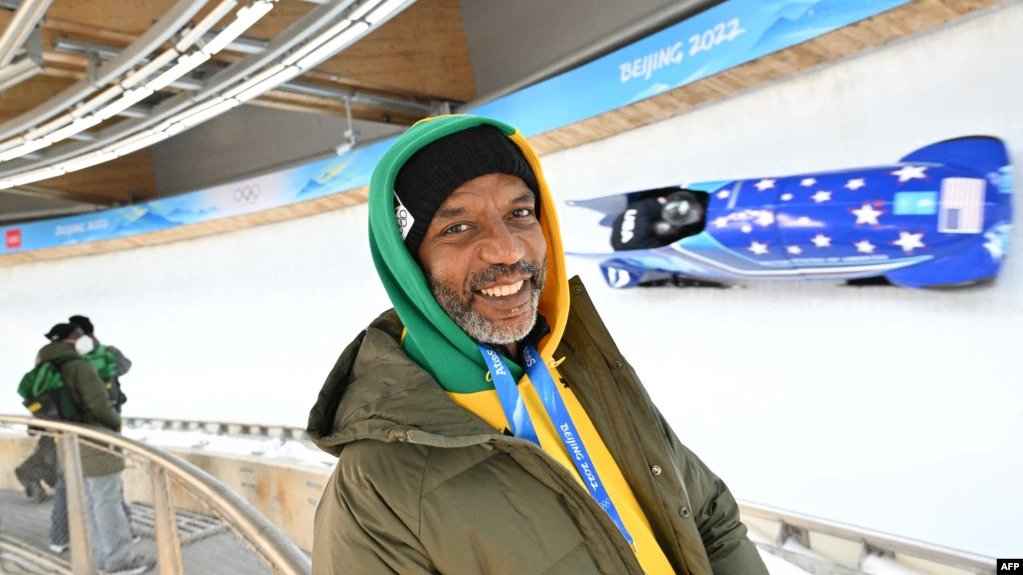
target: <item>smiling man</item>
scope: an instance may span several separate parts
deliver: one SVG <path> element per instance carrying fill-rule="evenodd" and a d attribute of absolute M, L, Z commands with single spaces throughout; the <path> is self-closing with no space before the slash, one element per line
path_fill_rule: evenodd
<path fill-rule="evenodd" d="M 375 170 L 370 187 L 370 244 L 375 265 L 394 307 L 379 317 L 342 352 L 310 413 L 309 434 L 339 460 L 316 511 L 313 552 L 314 573 L 502 573 L 757 575 L 768 573 L 739 518 L 738 507 L 723 482 L 679 442 L 616 347 L 578 279 L 567 280 L 555 208 L 535 154 L 521 134 L 501 122 L 465 115 L 437 117 L 417 124 L 396 141 Z"/>

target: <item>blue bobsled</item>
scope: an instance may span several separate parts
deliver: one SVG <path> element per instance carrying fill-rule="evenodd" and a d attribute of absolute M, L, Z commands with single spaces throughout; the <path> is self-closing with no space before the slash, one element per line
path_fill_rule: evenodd
<path fill-rule="evenodd" d="M 890 284 L 915 288 L 965 286 L 992 280 L 998 275 L 1008 248 L 1011 223 L 1012 182 L 1010 161 L 1004 143 L 995 137 L 973 136 L 939 142 L 912 152 L 893 165 L 779 177 L 715 182 L 634 192 L 568 203 L 603 213 L 600 225 L 611 228 L 614 253 L 571 254 L 599 260 L 607 284 L 615 288 L 672 283 L 679 285 L 728 285 L 740 280 L 841 279 L 853 284 Z M 671 220 L 667 211 L 681 204 L 692 221 Z"/>

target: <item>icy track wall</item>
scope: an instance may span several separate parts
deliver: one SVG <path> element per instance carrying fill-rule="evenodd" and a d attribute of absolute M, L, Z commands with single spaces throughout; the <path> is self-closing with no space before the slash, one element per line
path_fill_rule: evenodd
<path fill-rule="evenodd" d="M 569 260 L 570 271 L 582 275 L 623 351 L 638 370 L 680 437 L 725 479 L 738 497 L 992 556 L 1018 556 L 1023 540 L 1023 354 L 1023 260 L 1012 253 L 997 285 L 958 292 L 924 292 L 888 288 L 856 289 L 824 284 L 759 284 L 730 290 L 668 289 L 610 291 L 591 263 Z M 132 415 L 303 425 L 322 381 L 341 349 L 388 303 L 369 259 L 363 207 L 196 241 L 91 257 L 0 268 L 0 380 L 13 382 L 28 369 L 48 327 L 75 312 L 92 316 L 103 340 L 120 346 L 136 363 L 124 382 Z M 1023 60 L 1023 5 L 1014 4 L 943 29 L 624 135 L 544 158 L 545 171 L 560 201 L 690 181 L 773 175 L 892 162 L 920 145 L 964 134 L 993 134 L 1007 140 L 1018 174 L 1023 163 L 1023 81 L 1017 64 Z M 569 249 L 608 245 L 589 214 L 560 210 Z M 0 412 L 21 412 L 14 391 L 0 395 Z"/>

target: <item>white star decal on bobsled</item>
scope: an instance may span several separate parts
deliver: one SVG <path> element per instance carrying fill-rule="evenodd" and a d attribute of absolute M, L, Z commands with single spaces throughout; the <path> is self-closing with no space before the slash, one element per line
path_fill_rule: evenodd
<path fill-rule="evenodd" d="M 925 166 L 910 166 L 908 165 L 890 173 L 899 177 L 899 183 L 904 183 L 913 179 L 926 179 L 925 170 L 928 168 Z"/>
<path fill-rule="evenodd" d="M 845 187 L 851 190 L 855 191 L 861 188 L 866 186 L 865 178 L 854 178 L 856 179 L 851 179 L 846 183 Z"/>
<path fill-rule="evenodd" d="M 922 240 L 924 233 L 918 233 L 900 232 L 900 238 L 892 243 L 901 247 L 906 254 L 910 254 L 916 249 L 924 248 L 926 247 Z"/>
<path fill-rule="evenodd" d="M 810 187 L 816 184 L 817 180 L 815 178 L 809 177 L 811 178 L 805 178 L 801 181 L 800 185 L 803 187 Z"/>
<path fill-rule="evenodd" d="M 823 234 L 819 233 L 810 240 L 816 247 L 820 248 L 831 247 L 831 238 Z"/>
<path fill-rule="evenodd" d="M 723 228 L 727 226 L 729 222 L 729 217 L 725 216 L 721 216 L 714 219 L 713 223 L 716 228 Z"/>
<path fill-rule="evenodd" d="M 798 255 L 802 253 L 802 249 L 798 246 L 787 246 L 787 251 L 789 254 Z"/>
<path fill-rule="evenodd" d="M 726 190 L 721 190 L 723 191 L 720 191 L 716 194 L 717 198 L 722 199 L 726 199 L 730 197 L 730 191 Z"/>
<path fill-rule="evenodd" d="M 790 201 L 793 197 L 794 196 L 790 193 L 785 193 L 780 196 L 781 201 Z"/>
<path fill-rule="evenodd" d="M 878 217 L 885 212 L 872 208 L 874 207 L 866 202 L 861 208 L 851 211 L 856 217 L 856 225 L 862 224 L 879 225 Z"/>
<path fill-rule="evenodd" d="M 817 203 L 821 203 L 831 200 L 832 192 L 824 190 L 818 190 L 811 198 Z"/>
<path fill-rule="evenodd" d="M 858 252 L 868 254 L 873 254 L 875 247 L 869 240 L 863 240 L 856 243 L 855 246 Z"/>
<path fill-rule="evenodd" d="M 1004 255 L 1004 248 L 1001 240 L 996 233 L 988 232 L 983 235 L 988 241 L 983 244 L 983 247 L 989 251 L 993 260 L 1000 261 Z"/>
<path fill-rule="evenodd" d="M 767 243 L 761 243 L 754 240 L 751 244 L 747 249 L 756 255 L 765 255 L 769 252 Z"/>
<path fill-rule="evenodd" d="M 754 185 L 759 191 L 763 191 L 774 188 L 776 180 L 772 179 L 763 179 L 758 182 Z"/>

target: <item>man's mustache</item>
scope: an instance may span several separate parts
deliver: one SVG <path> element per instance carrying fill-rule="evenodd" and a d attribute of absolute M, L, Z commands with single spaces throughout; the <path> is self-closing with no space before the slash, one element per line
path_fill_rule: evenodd
<path fill-rule="evenodd" d="M 507 278 L 517 277 L 525 274 L 529 275 L 531 282 L 536 286 L 541 286 L 543 278 L 538 277 L 543 268 L 542 264 L 532 261 L 521 260 L 513 264 L 494 264 L 467 278 L 466 283 L 466 295 L 472 295 L 478 290 Z"/>

